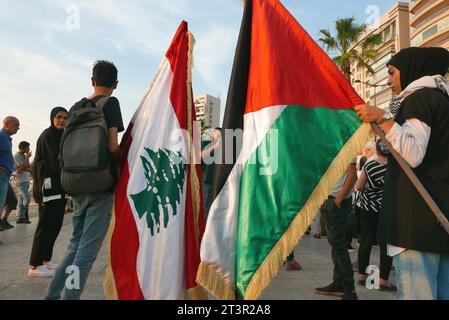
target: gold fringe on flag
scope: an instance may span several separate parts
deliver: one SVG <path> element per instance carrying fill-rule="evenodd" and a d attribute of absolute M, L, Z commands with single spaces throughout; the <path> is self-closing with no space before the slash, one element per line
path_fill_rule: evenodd
<path fill-rule="evenodd" d="M 196 168 L 197 161 L 196 160 L 196 153 L 194 137 L 194 129 L 192 126 L 193 101 L 192 92 L 192 78 L 193 56 L 193 48 L 195 44 L 195 39 L 192 33 L 188 32 L 188 50 L 187 73 L 187 102 L 188 124 L 187 122 L 189 136 L 188 138 L 189 142 L 190 164 L 190 178 L 194 220 L 196 245 L 199 249 L 199 236 L 200 234 L 198 220 L 199 222 L 200 204 L 200 188 Z"/>
<path fill-rule="evenodd" d="M 187 102 L 188 124 L 190 159 L 190 177 L 194 224 L 195 228 L 195 244 L 197 249 L 200 250 L 200 240 L 199 219 L 201 202 L 200 195 L 200 184 L 196 169 L 197 157 L 195 145 L 196 141 L 193 139 L 195 138 L 194 131 L 197 129 L 192 127 L 193 102 L 192 91 L 192 79 L 193 57 L 193 48 L 195 44 L 195 39 L 192 33 L 188 32 L 188 50 L 187 73 Z M 187 300 L 207 300 L 208 296 L 206 292 L 200 285 L 187 290 Z"/>
<path fill-rule="evenodd" d="M 204 262 L 201 262 L 198 270 L 197 277 L 197 283 L 208 290 L 212 294 L 216 297 L 221 300 L 234 300 L 236 296 L 235 295 L 235 287 L 233 283 L 235 279 L 224 278 L 218 271 L 216 267 L 208 264 Z"/>
<path fill-rule="evenodd" d="M 334 185 L 347 169 L 351 162 L 362 148 L 369 140 L 371 136 L 371 125 L 364 123 L 354 134 L 348 141 L 333 161 L 303 207 L 299 212 L 289 227 L 270 252 L 256 271 L 253 276 L 245 292 L 245 299 L 250 300 L 256 300 L 268 286 L 274 276 L 275 277 L 286 258 L 293 250 L 312 221 L 317 211 L 330 193 Z M 228 289 L 217 285 L 216 289 L 220 295 L 227 292 Z M 213 274 L 213 280 L 212 285 L 219 282 Z"/>
<path fill-rule="evenodd" d="M 107 300 L 118 300 L 118 294 L 116 288 L 115 282 L 115 278 L 113 273 L 111 259 L 111 240 L 115 226 L 115 210 L 113 209 L 112 211 L 110 224 L 107 237 L 108 241 L 108 263 L 105 274 L 103 285 L 105 295 Z"/>
<path fill-rule="evenodd" d="M 200 286 L 196 286 L 196 287 L 188 289 L 187 292 L 187 300 L 208 300 L 208 296 L 206 291 Z"/>

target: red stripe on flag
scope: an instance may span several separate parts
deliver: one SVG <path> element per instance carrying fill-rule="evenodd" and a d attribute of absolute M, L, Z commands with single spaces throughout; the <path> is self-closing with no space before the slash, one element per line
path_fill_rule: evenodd
<path fill-rule="evenodd" d="M 130 178 L 128 161 L 126 160 L 121 170 L 121 174 L 115 192 L 115 222 L 114 231 L 111 240 L 111 264 L 114 276 L 116 288 L 119 300 L 143 300 L 144 298 L 138 278 L 136 263 L 139 246 L 139 237 L 134 217 L 126 195 L 129 178 Z M 133 126 L 131 122 L 124 136 L 124 146 L 121 146 L 125 152 L 124 159 L 128 159 L 128 153 L 132 140 L 131 131 Z"/>
<path fill-rule="evenodd" d="M 187 130 L 187 90 L 186 92 L 187 83 L 188 36 L 188 29 L 187 22 L 183 21 L 179 27 L 167 52 L 165 57 L 169 60 L 173 76 L 173 80 L 170 92 L 170 102 L 171 102 L 178 119 L 179 124 L 182 129 Z"/>
<path fill-rule="evenodd" d="M 253 6 L 251 52 L 251 57 L 247 96 L 247 101 L 245 113 L 254 112 L 269 106 L 282 105 L 299 105 L 309 107 L 326 107 L 334 109 L 352 108 L 364 102 L 357 94 L 343 74 L 329 57 L 308 34 L 282 4 L 277 0 L 253 0 Z"/>

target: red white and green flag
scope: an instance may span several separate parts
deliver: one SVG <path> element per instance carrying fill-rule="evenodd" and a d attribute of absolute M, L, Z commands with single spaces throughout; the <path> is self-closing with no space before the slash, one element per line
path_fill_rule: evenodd
<path fill-rule="evenodd" d="M 201 247 L 201 262 L 197 279 L 199 283 L 220 299 L 257 299 L 269 283 L 310 224 L 317 210 L 357 153 L 369 138 L 370 130 L 367 125 L 363 125 L 352 108 L 363 102 L 334 63 L 314 41 L 278 0 L 247 0 L 245 7 L 227 100 L 223 129 L 243 129 L 243 136 L 240 149 L 230 142 L 231 135 L 223 134 L 224 155 L 228 160 L 230 150 L 234 150 L 233 161 L 216 166 L 213 198 Z"/>
<path fill-rule="evenodd" d="M 204 228 L 204 215 L 202 207 L 200 167 L 196 165 L 193 138 L 195 114 L 193 103 L 191 83 L 191 56 L 194 37 L 189 33 L 186 22 L 182 22 L 175 35 L 151 86 L 146 93 L 123 138 L 125 157 L 115 194 L 115 210 L 110 229 L 110 263 L 105 280 L 105 289 L 107 297 L 111 299 L 185 299 L 202 298 L 200 289 L 196 282 L 196 276 L 199 263 L 199 247 Z"/>

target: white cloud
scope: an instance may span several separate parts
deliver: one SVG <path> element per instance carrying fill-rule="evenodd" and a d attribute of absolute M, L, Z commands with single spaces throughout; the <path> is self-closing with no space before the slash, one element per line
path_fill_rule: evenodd
<path fill-rule="evenodd" d="M 194 73 L 194 93 L 226 94 L 240 23 L 242 7 L 240 0 L 146 0 L 114 1 L 98 0 L 94 1 L 80 0 L 39 0 L 25 7 L 12 1 L 0 0 L 1 16 L 6 13 L 13 24 L 7 32 L 4 28 L 0 33 L 2 43 L 0 71 L 0 116 L 10 112 L 22 119 L 21 139 L 31 135 L 35 138 L 48 124 L 48 116 L 52 107 L 59 105 L 69 107 L 84 94 L 88 94 L 91 89 L 89 79 L 92 62 L 98 58 L 109 58 L 118 64 L 121 77 L 117 94 L 120 99 L 125 122 L 131 117 L 153 76 L 181 20 L 186 19 L 198 42 L 194 51 L 195 66 Z M 66 7 L 76 4 L 80 11 L 80 29 L 70 30 L 66 28 Z"/>
<path fill-rule="evenodd" d="M 232 66 L 232 58 L 234 55 L 236 44 L 237 36 L 234 31 L 225 26 L 212 25 L 206 32 L 202 33 L 198 39 L 194 50 L 195 64 L 195 68 L 208 86 L 218 88 L 222 85 L 222 77 L 223 73 L 230 75 L 230 69 Z"/>

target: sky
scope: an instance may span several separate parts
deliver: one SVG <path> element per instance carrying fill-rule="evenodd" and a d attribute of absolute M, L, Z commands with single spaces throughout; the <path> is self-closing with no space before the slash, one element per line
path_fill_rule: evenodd
<path fill-rule="evenodd" d="M 39 134 L 50 125 L 49 115 L 52 108 L 59 105 L 69 108 L 77 101 L 93 92 L 90 81 L 92 65 L 98 58 L 113 61 L 119 70 L 119 85 L 114 94 L 120 101 L 124 122 L 126 127 L 150 84 L 181 21 L 186 20 L 196 39 L 194 50 L 193 87 L 194 95 L 208 94 L 221 97 L 221 120 L 224 113 L 226 96 L 243 9 L 241 0 L 32 0 L 0 0 L 0 118 L 10 115 L 16 116 L 21 121 L 21 129 L 14 138 L 14 152 L 19 142 L 25 140 L 30 142 L 33 150 Z M 317 39 L 320 28 L 332 29 L 336 19 L 355 16 L 359 23 L 371 24 L 397 2 L 392 0 L 281 0 L 282 4 L 289 10 L 313 38 Z"/>

